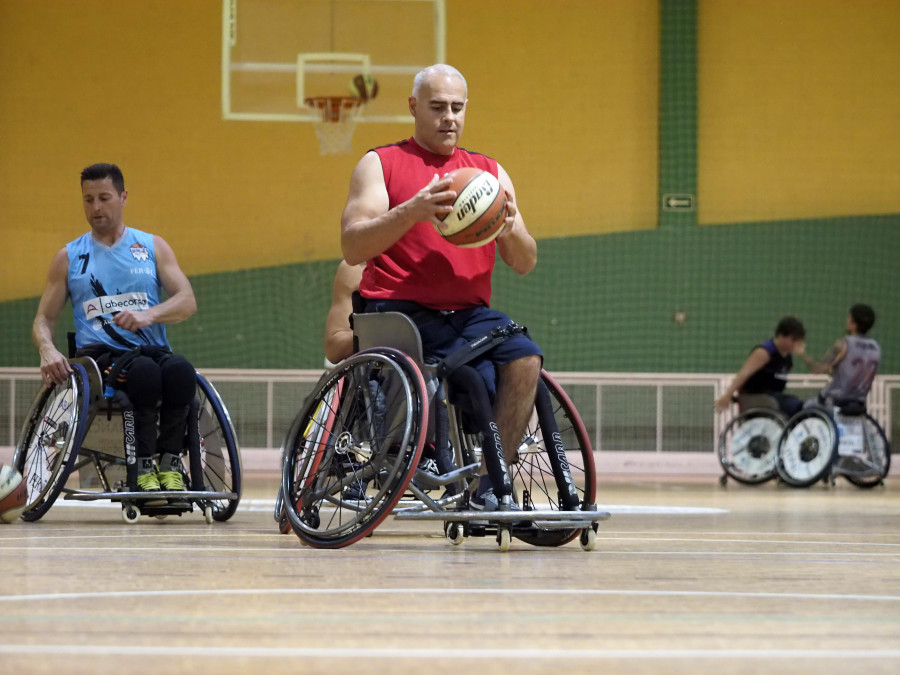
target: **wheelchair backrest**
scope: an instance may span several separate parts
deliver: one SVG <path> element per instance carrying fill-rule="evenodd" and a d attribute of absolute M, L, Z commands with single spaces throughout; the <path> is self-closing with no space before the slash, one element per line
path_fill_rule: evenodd
<path fill-rule="evenodd" d="M 362 350 L 378 347 L 391 347 L 407 354 L 421 367 L 425 365 L 421 339 L 415 323 L 405 314 L 398 312 L 381 312 L 375 313 L 353 314 L 352 323 L 355 336 L 358 342 L 358 348 Z"/>

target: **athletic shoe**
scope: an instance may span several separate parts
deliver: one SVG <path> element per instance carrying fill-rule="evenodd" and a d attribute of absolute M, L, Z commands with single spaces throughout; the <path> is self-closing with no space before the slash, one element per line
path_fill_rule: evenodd
<path fill-rule="evenodd" d="M 167 472 L 160 472 L 157 474 L 161 490 L 166 491 L 186 491 L 182 474 L 176 471 L 171 471 Z M 168 505 L 184 508 L 190 506 L 190 503 L 184 498 L 177 497 L 168 499 Z"/>
<path fill-rule="evenodd" d="M 500 504 L 500 500 L 494 493 L 494 489 L 489 477 L 485 475 L 480 477 L 478 486 L 474 495 L 470 496 L 470 506 L 473 510 L 477 510 L 487 512 L 498 510 Z M 520 507 L 514 502 L 511 502 L 509 510 L 516 511 L 521 511 Z"/>
<path fill-rule="evenodd" d="M 159 492 L 161 487 L 155 470 L 145 471 L 145 472 L 138 475 L 136 480 L 138 492 Z M 166 499 L 158 498 L 160 499 L 151 499 L 141 500 L 137 506 L 161 506 L 167 503 Z M 152 468 L 152 459 L 150 463 Z"/>
<path fill-rule="evenodd" d="M 161 490 L 166 491 L 186 491 L 186 489 L 181 471 L 181 461 L 178 456 L 168 453 L 164 453 L 160 459 L 159 465 L 161 470 L 157 472 L 157 475 Z M 181 497 L 168 499 L 168 504 L 172 506 L 183 507 L 187 507 L 191 504 Z"/>
<path fill-rule="evenodd" d="M 417 470 L 437 477 L 441 475 L 435 460 L 430 458 L 423 458 L 418 465 Z M 433 488 L 435 486 L 427 484 L 424 480 L 421 482 L 417 481 L 414 474 L 413 483 L 422 490 L 428 490 Z"/>
<path fill-rule="evenodd" d="M 499 501 L 491 487 L 480 494 L 473 495 L 470 499 L 470 505 L 473 510 L 476 510 L 488 512 L 497 510 L 499 507 Z"/>
<path fill-rule="evenodd" d="M 493 512 L 499 509 L 500 504 L 488 477 L 482 475 L 475 495 L 471 496 L 469 504 L 472 510 L 481 511 L 485 513 Z M 531 521 L 525 520 L 508 522 L 511 527 L 518 528 L 531 527 Z M 522 513 L 522 509 L 515 501 L 511 501 L 508 510 L 510 512 Z M 471 525 L 488 525 L 489 519 L 482 520 L 477 520 L 471 521 Z"/>
<path fill-rule="evenodd" d="M 176 471 L 168 471 L 166 472 L 158 472 L 157 475 L 160 488 L 164 491 L 186 491 L 182 474 Z"/>

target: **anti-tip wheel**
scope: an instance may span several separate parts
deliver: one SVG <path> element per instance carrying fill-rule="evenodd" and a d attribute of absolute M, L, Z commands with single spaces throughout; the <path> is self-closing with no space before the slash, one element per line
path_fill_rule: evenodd
<path fill-rule="evenodd" d="M 204 509 L 204 516 L 206 524 L 213 524 L 213 511 L 211 506 L 207 505 Z"/>
<path fill-rule="evenodd" d="M 499 546 L 500 552 L 505 553 L 509 551 L 511 540 L 511 535 L 510 530 L 505 528 L 501 528 L 498 532 L 497 537 L 497 541 Z"/>
<path fill-rule="evenodd" d="M 140 519 L 141 513 L 139 507 L 132 505 L 123 506 L 122 517 L 124 522 L 130 524 L 136 523 Z"/>
<path fill-rule="evenodd" d="M 445 523 L 445 534 L 447 538 L 453 545 L 458 546 L 462 544 L 464 540 L 464 536 L 463 529 L 459 523 L 451 522 L 449 523 Z"/>
<path fill-rule="evenodd" d="M 597 535 L 593 528 L 585 528 L 580 535 L 580 544 L 582 549 L 588 552 L 594 550 L 596 546 Z"/>

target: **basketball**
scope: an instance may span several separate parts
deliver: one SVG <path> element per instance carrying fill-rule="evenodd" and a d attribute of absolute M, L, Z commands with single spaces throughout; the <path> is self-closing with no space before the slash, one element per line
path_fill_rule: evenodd
<path fill-rule="evenodd" d="M 482 246 L 494 240 L 502 231 L 507 213 L 507 197 L 497 178 L 487 171 L 471 167 L 464 167 L 450 172 L 451 182 L 450 189 L 457 193 L 452 210 L 442 221 L 450 227 L 438 231 L 447 241 L 461 247 L 470 248 Z"/>
<path fill-rule="evenodd" d="M 362 100 L 367 101 L 376 97 L 378 93 L 378 84 L 374 77 L 368 74 L 359 74 L 354 77 L 350 84 L 350 91 L 353 96 Z"/>
<path fill-rule="evenodd" d="M 13 467 L 0 463 L 0 523 L 11 523 L 18 519 L 26 507 L 28 495 L 27 487 L 20 473 Z"/>

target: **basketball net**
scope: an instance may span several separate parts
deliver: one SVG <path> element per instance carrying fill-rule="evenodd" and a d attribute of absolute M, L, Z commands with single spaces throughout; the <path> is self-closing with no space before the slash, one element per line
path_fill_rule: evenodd
<path fill-rule="evenodd" d="M 352 152 L 352 135 L 363 108 L 363 103 L 362 99 L 351 97 L 308 97 L 305 101 L 307 105 L 315 109 L 320 117 L 319 121 L 313 122 L 314 129 L 320 145 L 320 151 L 322 155 Z"/>

